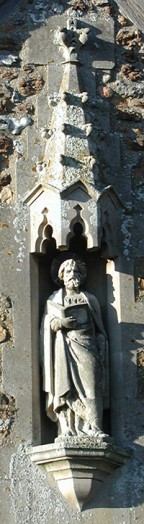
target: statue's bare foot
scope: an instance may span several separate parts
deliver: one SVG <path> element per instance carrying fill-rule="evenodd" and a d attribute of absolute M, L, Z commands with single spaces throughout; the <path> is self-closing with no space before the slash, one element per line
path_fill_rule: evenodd
<path fill-rule="evenodd" d="M 76 436 L 80 437 L 84 437 L 85 436 L 85 432 L 81 430 L 78 430 L 77 428 L 76 432 Z"/>
<path fill-rule="evenodd" d="M 105 433 L 101 430 L 98 430 L 93 428 L 91 431 L 91 436 L 95 437 L 99 442 L 113 443 L 114 441 L 112 437 Z"/>
<path fill-rule="evenodd" d="M 56 437 L 55 441 L 59 441 L 64 439 L 68 439 L 67 438 L 75 436 L 75 433 L 71 430 L 70 429 L 66 430 L 66 431 L 59 434 L 58 437 Z"/>
<path fill-rule="evenodd" d="M 85 424 L 83 428 L 83 431 L 87 436 L 96 438 L 99 442 L 111 442 L 112 444 L 113 440 L 112 437 L 105 433 L 99 428 L 90 424 Z"/>

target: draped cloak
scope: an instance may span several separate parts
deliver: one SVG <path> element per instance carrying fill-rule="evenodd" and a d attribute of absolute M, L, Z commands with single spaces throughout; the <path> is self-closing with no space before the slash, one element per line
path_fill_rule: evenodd
<path fill-rule="evenodd" d="M 96 334 L 93 338 L 93 342 L 87 344 L 84 337 L 84 343 L 80 344 L 68 337 L 65 329 L 60 329 L 55 333 L 52 332 L 51 323 L 54 317 L 51 307 L 51 303 L 63 306 L 63 288 L 52 294 L 46 304 L 45 310 L 42 321 L 40 333 L 40 347 L 43 370 L 43 388 L 47 395 L 47 414 L 53 421 L 57 420 L 57 413 L 71 396 L 72 391 L 76 390 L 73 400 L 82 404 L 84 403 L 84 397 L 88 394 L 94 398 L 95 383 L 99 380 L 98 377 L 99 366 L 98 359 L 98 349 L 96 339 Z M 96 333 L 102 335 L 106 343 L 106 335 L 103 324 L 99 304 L 95 296 L 85 292 L 81 292 L 85 304 L 87 304 L 88 308 Z M 78 332 L 75 329 L 75 334 Z M 89 374 L 89 379 L 86 378 Z"/>

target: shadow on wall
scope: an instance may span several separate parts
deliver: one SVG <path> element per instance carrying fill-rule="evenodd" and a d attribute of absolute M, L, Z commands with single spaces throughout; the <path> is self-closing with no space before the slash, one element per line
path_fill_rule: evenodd
<path fill-rule="evenodd" d="M 105 509 L 105 508 L 112 509 L 133 509 L 142 505 L 144 501 L 144 490 L 143 483 L 144 479 L 143 466 L 143 458 L 137 461 L 133 458 L 130 458 L 127 464 L 116 470 L 103 484 L 102 489 L 100 488 L 97 492 L 94 499 L 88 505 L 84 507 L 83 511 L 89 510 L 93 508 L 96 509 L 100 508 Z M 128 523 L 129 518 L 124 511 L 123 522 Z M 136 454 L 139 447 L 140 446 L 136 446 Z M 128 520 L 125 521 L 126 517 Z M 122 513 L 121 516 L 122 519 Z"/>
<path fill-rule="evenodd" d="M 124 509 L 134 508 L 143 504 L 144 500 L 144 481 L 143 458 L 143 441 L 140 446 L 141 436 L 143 439 L 144 429 L 144 421 L 142 412 L 142 408 L 144 401 L 144 353 L 143 344 L 144 328 L 143 324 L 137 323 L 137 324 L 125 322 L 118 323 L 117 313 L 114 305 L 115 297 L 115 291 L 111 276 L 107 274 L 107 288 L 109 288 L 109 298 L 110 304 L 108 304 L 112 330 L 111 334 L 108 327 L 108 319 L 105 315 L 107 333 L 109 333 L 110 350 L 112 353 L 110 356 L 110 384 L 112 403 L 114 408 L 116 407 L 117 413 L 112 409 L 113 415 L 116 419 L 114 425 L 122 425 L 122 447 L 130 450 L 130 458 L 127 464 L 116 470 L 103 484 L 103 488 L 96 493 L 95 497 L 84 509 L 84 511 L 94 508 L 107 508 L 111 509 L 118 508 Z M 113 358 L 117 363 L 117 375 L 113 376 Z M 116 332 L 113 340 L 113 328 Z M 122 339 L 120 342 L 120 331 L 122 334 Z M 124 523 L 126 517 L 124 512 Z M 112 346 L 111 341 L 113 341 L 113 347 Z"/>

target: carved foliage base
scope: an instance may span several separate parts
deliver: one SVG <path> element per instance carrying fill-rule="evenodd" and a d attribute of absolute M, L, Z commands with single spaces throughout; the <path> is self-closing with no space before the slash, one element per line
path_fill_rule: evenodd
<path fill-rule="evenodd" d="M 70 505 L 80 510 L 95 496 L 102 486 L 104 480 L 117 468 L 124 464 L 129 456 L 128 452 L 117 447 L 112 444 L 102 443 L 99 446 L 94 444 L 94 440 L 86 439 L 86 442 L 81 442 L 79 438 L 79 442 L 72 443 L 61 441 L 54 444 L 39 446 L 31 448 L 29 452 L 32 461 L 36 463 L 44 466 L 47 472 L 52 474 L 57 483 L 59 489 L 64 497 Z"/>

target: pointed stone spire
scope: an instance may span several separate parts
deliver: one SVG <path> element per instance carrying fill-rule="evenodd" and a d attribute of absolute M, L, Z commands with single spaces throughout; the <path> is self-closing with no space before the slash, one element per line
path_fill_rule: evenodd
<path fill-rule="evenodd" d="M 80 51 L 82 47 L 88 43 L 89 33 L 89 28 L 77 28 L 77 20 L 72 18 L 67 23 L 67 27 L 60 30 L 58 36 L 58 43 L 62 51 L 63 57 L 62 65 L 63 71 L 62 81 L 59 92 L 59 102 L 53 112 L 50 128 L 52 133 L 47 145 L 46 155 L 48 164 L 48 181 L 60 189 L 76 181 L 79 177 L 94 186 L 95 182 L 96 166 L 96 159 L 92 151 L 92 146 L 90 140 L 90 136 L 92 132 L 92 125 L 87 106 L 89 98 L 89 93 L 84 90 L 84 80 L 87 73 L 86 68 L 83 64 L 80 57 Z M 95 91 L 95 78 L 92 74 L 90 86 L 90 95 L 94 97 Z"/>

